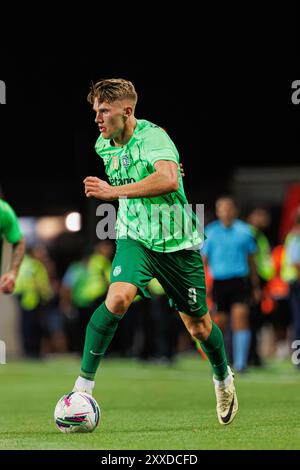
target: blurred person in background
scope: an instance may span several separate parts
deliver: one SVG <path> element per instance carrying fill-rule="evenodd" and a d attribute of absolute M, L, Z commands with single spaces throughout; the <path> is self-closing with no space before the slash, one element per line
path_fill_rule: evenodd
<path fill-rule="evenodd" d="M 12 207 L 2 199 L 0 199 L 0 264 L 1 268 L 0 277 L 0 293 L 11 294 L 14 290 L 17 277 L 25 252 L 25 241 L 19 225 L 17 217 Z M 6 266 L 3 266 L 4 252 L 8 244 L 12 244 L 12 252 L 11 257 Z"/>
<path fill-rule="evenodd" d="M 214 319 L 224 333 L 228 325 L 232 327 L 232 346 L 233 366 L 237 371 L 242 372 L 246 370 L 248 363 L 248 358 L 251 336 L 249 325 L 249 306 L 251 291 L 256 303 L 260 300 L 261 293 L 259 280 L 256 270 L 254 258 L 257 248 L 253 235 L 250 230 L 249 225 L 237 218 L 238 211 L 234 199 L 230 196 L 224 196 L 217 199 L 216 204 L 216 213 L 218 220 L 208 224 L 205 230 L 207 238 L 202 249 L 202 253 L 207 262 L 213 278 L 213 287 L 212 294 L 216 311 Z"/>
<path fill-rule="evenodd" d="M 78 321 L 79 333 L 78 350 L 82 351 L 84 343 L 86 328 L 91 316 L 99 302 L 101 303 L 107 292 L 109 284 L 111 265 L 111 260 L 106 256 L 111 256 L 111 243 L 104 241 L 97 244 L 92 253 L 88 252 L 85 255 L 80 261 L 72 263 L 68 268 L 63 278 L 60 293 L 60 307 L 66 315 L 76 309 L 78 313 Z"/>
<path fill-rule="evenodd" d="M 283 359 L 288 357 L 290 353 L 290 347 L 289 340 L 291 320 L 291 312 L 289 300 L 289 284 L 282 278 L 285 255 L 285 251 L 283 243 L 273 247 L 272 254 L 273 263 L 275 271 L 274 275 L 267 283 L 264 288 L 263 303 L 267 300 L 267 307 L 269 303 L 269 313 L 271 310 L 272 314 L 271 315 L 275 333 L 275 351 L 277 359 Z M 263 305 L 263 310 L 266 314 L 266 306 Z M 274 304 L 270 303 L 270 299 Z"/>
<path fill-rule="evenodd" d="M 76 260 L 69 264 L 63 277 L 60 288 L 59 297 L 59 307 L 64 317 L 64 328 L 67 338 L 69 352 L 80 352 L 80 348 L 82 344 L 82 335 L 80 331 L 79 320 L 79 310 L 89 306 L 90 301 L 85 289 L 85 282 L 87 275 L 87 268 L 90 252 L 86 252 L 81 259 Z"/>
<path fill-rule="evenodd" d="M 275 269 L 272 257 L 271 247 L 268 239 L 264 232 L 270 226 L 270 214 L 266 209 L 257 207 L 255 208 L 248 214 L 247 221 L 249 225 L 257 246 L 257 250 L 254 255 L 254 259 L 259 280 L 260 286 L 262 290 L 266 284 L 275 274 Z M 250 314 L 249 321 L 251 333 L 251 339 L 249 355 L 249 364 L 256 366 L 262 365 L 262 359 L 261 359 L 258 347 L 258 335 L 264 320 L 264 315 L 261 309 L 261 302 L 254 299 L 253 298 L 250 307 Z"/>
<path fill-rule="evenodd" d="M 59 297 L 60 281 L 58 277 L 55 262 L 50 256 L 46 247 L 40 243 L 32 247 L 31 252 L 32 257 L 42 263 L 46 269 L 51 287 L 52 291 L 52 295 L 51 297 L 45 306 L 44 311 L 44 335 L 42 351 L 44 353 L 62 353 L 67 351 L 67 343 L 63 326 L 63 317 L 59 307 Z"/>
<path fill-rule="evenodd" d="M 142 328 L 144 340 L 143 347 L 139 357 L 144 360 L 153 360 L 169 364 L 173 362 L 175 354 L 179 330 L 179 319 L 175 310 L 171 308 L 164 290 L 156 278 L 153 278 L 148 285 L 152 298 L 149 302 L 147 310 L 141 318 L 142 322 Z"/>
<path fill-rule="evenodd" d="M 113 259 L 115 251 L 113 243 L 108 239 L 106 240 L 102 240 L 96 244 L 94 249 L 94 253 L 102 256 L 107 260 L 111 262 Z"/>
<path fill-rule="evenodd" d="M 143 333 L 143 319 L 147 317 L 148 309 L 147 303 L 142 301 L 142 297 L 138 294 L 134 299 L 128 310 L 126 315 L 123 320 L 122 324 L 122 328 L 119 328 L 113 338 L 107 355 L 112 355 L 124 357 L 139 357 L 143 350 L 148 350 L 148 345 L 147 341 L 148 339 Z"/>
<path fill-rule="evenodd" d="M 284 260 L 282 268 L 282 278 L 289 283 L 290 289 L 289 296 L 292 318 L 292 330 L 293 340 L 300 340 L 300 206 L 296 209 L 295 222 L 293 227 L 287 235 L 285 239 L 284 246 L 285 251 L 284 256 Z"/>
<path fill-rule="evenodd" d="M 47 270 L 41 261 L 34 258 L 29 251 L 24 257 L 22 264 L 20 268 L 15 288 L 15 293 L 19 301 L 21 313 L 21 334 L 24 354 L 28 357 L 35 358 L 41 357 L 41 349 L 43 336 L 47 336 L 45 329 L 47 322 L 47 305 L 53 296 L 53 292 L 51 286 Z"/>

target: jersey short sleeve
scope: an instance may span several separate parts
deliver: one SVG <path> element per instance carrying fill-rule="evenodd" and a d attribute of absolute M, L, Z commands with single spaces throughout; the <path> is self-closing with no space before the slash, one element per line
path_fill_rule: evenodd
<path fill-rule="evenodd" d="M 0 201 L 0 231 L 4 236 L 4 237 L 8 242 L 13 244 L 17 243 L 21 239 L 23 235 L 21 231 L 17 217 L 14 211 L 10 205 L 4 201 Z"/>
<path fill-rule="evenodd" d="M 147 158 L 147 160 L 154 166 L 155 163 L 160 160 L 166 160 L 175 162 L 177 165 L 179 162 L 179 157 L 175 146 L 172 141 L 164 130 L 158 127 L 149 129 L 146 136 L 145 135 L 144 144 L 145 151 Z"/>

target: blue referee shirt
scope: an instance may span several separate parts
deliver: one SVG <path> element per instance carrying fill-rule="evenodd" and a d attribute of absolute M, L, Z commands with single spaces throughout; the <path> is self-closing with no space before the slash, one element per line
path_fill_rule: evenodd
<path fill-rule="evenodd" d="M 299 264 L 300 262 L 300 236 L 297 236 L 295 234 L 288 244 L 287 248 L 287 253 L 290 259 L 291 264 L 292 263 Z"/>
<path fill-rule="evenodd" d="M 233 223 L 230 227 L 226 227 L 222 222 L 218 220 L 211 223 L 206 227 L 205 232 L 207 238 L 201 251 L 202 254 L 207 257 L 210 270 L 214 279 L 219 280 L 226 280 L 231 278 L 248 276 L 249 271 L 248 255 L 256 252 L 256 243 L 250 229 L 249 225 L 237 219 Z"/>

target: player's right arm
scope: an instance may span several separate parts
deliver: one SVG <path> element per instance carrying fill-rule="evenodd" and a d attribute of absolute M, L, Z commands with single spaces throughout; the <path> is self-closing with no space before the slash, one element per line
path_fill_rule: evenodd
<path fill-rule="evenodd" d="M 140 181 L 120 186 L 112 186 L 96 177 L 88 177 L 84 180 L 85 188 L 86 197 L 95 197 L 99 199 L 109 201 L 124 197 L 131 198 L 154 197 L 178 191 L 178 166 L 176 162 L 165 160 L 160 160 L 154 163 L 155 172 Z"/>
<path fill-rule="evenodd" d="M 95 177 L 88 177 L 84 180 L 86 197 L 94 197 L 108 201 L 115 200 L 121 198 L 149 198 L 163 195 L 178 191 L 179 183 L 178 177 L 179 157 L 176 147 L 168 136 L 165 131 L 158 127 L 153 127 L 147 131 L 147 134 L 143 141 L 144 154 L 153 170 L 154 171 L 143 179 L 134 183 L 127 184 L 119 186 L 112 186 L 105 181 Z M 183 173 L 182 166 L 179 173 Z"/>
<path fill-rule="evenodd" d="M 0 292 L 9 294 L 13 292 L 15 285 L 19 269 L 25 253 L 25 241 L 23 236 L 17 243 L 13 245 L 13 251 L 11 265 L 9 270 L 3 274 L 0 278 Z"/>

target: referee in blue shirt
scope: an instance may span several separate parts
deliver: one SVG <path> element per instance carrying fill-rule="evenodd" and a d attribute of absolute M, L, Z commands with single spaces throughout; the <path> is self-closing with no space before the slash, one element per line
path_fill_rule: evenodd
<path fill-rule="evenodd" d="M 257 302 L 260 298 L 260 288 L 253 255 L 256 251 L 256 243 L 248 225 L 237 218 L 237 209 L 234 199 L 229 196 L 223 196 L 216 201 L 216 214 L 218 219 L 207 226 L 205 232 L 207 237 L 202 250 L 202 255 L 207 262 L 214 280 L 212 295 L 215 307 L 217 312 L 213 319 L 223 331 L 228 324 L 229 314 L 232 331 L 232 339 L 233 365 L 236 371 L 244 371 L 247 367 L 251 334 L 249 328 L 249 303 L 252 297 Z"/>

